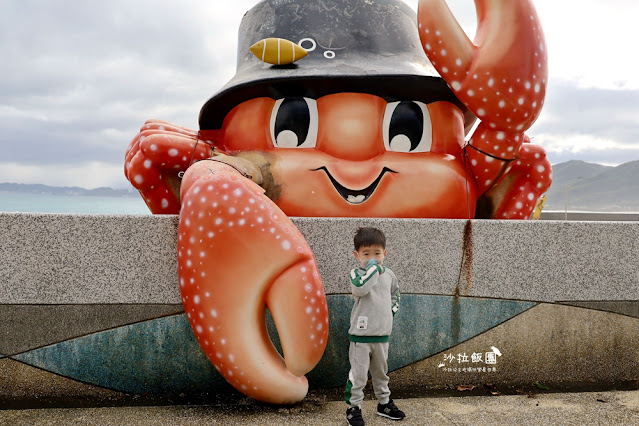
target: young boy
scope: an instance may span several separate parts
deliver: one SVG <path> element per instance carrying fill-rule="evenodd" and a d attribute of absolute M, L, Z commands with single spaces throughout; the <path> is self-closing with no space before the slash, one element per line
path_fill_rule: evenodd
<path fill-rule="evenodd" d="M 350 370 L 344 398 L 349 406 L 346 412 L 348 424 L 355 426 L 365 425 L 361 412 L 361 404 L 364 398 L 363 390 L 366 384 L 370 370 L 375 394 L 378 400 L 377 414 L 394 420 L 402 420 L 406 415 L 397 408 L 390 398 L 390 391 L 388 386 L 387 363 L 389 340 L 393 324 L 393 317 L 398 310 L 400 297 L 398 281 L 394 273 L 389 268 L 382 266 L 386 253 L 386 238 L 381 230 L 374 228 L 359 228 L 354 237 L 354 255 L 361 265 L 350 272 L 351 286 L 354 303 L 351 314 L 349 334 L 350 345 L 349 352 Z"/>

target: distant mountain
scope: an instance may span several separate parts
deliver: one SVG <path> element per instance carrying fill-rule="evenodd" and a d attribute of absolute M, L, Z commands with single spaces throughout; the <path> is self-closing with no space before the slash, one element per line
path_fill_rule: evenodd
<path fill-rule="evenodd" d="M 553 184 L 546 194 L 547 199 L 544 211 L 563 211 L 567 207 L 569 211 L 616 212 L 639 212 L 639 161 L 628 162 L 615 167 L 574 160 L 553 165 Z M 67 195 L 139 198 L 139 193 L 133 189 L 120 189 L 106 188 L 88 189 L 77 187 L 56 187 L 38 184 L 0 183 L 0 193 L 22 193 L 56 195 Z"/>
<path fill-rule="evenodd" d="M 56 187 L 38 184 L 0 183 L 0 193 L 23 193 L 30 194 L 53 195 L 78 196 L 90 196 L 113 197 L 140 197 L 139 193 L 135 190 L 121 189 L 116 189 L 104 187 L 93 189 L 87 189 L 79 187 Z"/>
<path fill-rule="evenodd" d="M 553 165 L 553 184 L 546 194 L 547 200 L 544 210 L 549 211 L 563 211 L 567 207 L 568 211 L 623 212 L 639 212 L 639 161 L 628 162 L 615 167 L 602 165 L 580 161 L 570 161 Z"/>

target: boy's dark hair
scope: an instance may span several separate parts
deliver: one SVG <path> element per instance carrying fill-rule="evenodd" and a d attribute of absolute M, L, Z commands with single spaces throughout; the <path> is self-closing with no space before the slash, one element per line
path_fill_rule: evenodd
<path fill-rule="evenodd" d="M 354 247 L 357 252 L 360 247 L 373 246 L 380 246 L 385 249 L 386 242 L 386 238 L 383 232 L 377 228 L 367 227 L 360 227 L 357 231 L 354 237 Z"/>

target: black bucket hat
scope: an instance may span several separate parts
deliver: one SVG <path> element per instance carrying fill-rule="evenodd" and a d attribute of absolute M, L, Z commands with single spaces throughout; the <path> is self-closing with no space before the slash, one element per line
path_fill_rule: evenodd
<path fill-rule="evenodd" d="M 227 113 L 238 104 L 257 97 L 270 97 L 274 99 L 303 96 L 315 99 L 332 93 L 353 92 L 374 94 L 390 101 L 415 100 L 427 103 L 440 100 L 449 101 L 459 106 L 468 118 L 468 111 L 459 101 L 431 64 L 422 49 L 417 27 L 416 13 L 401 0 L 264 0 L 247 12 L 242 20 L 239 31 L 237 69 L 235 76 L 216 94 L 200 110 L 199 123 L 201 130 L 219 129 Z M 281 38 L 297 43 L 308 51 L 308 56 L 291 65 L 273 65 L 263 62 L 251 53 L 250 46 L 264 38 Z"/>

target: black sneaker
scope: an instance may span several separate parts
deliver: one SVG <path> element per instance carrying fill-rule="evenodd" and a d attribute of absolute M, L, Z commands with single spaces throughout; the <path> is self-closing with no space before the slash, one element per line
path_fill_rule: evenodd
<path fill-rule="evenodd" d="M 352 407 L 347 409 L 346 412 L 346 416 L 348 424 L 352 426 L 365 426 L 365 423 L 362 416 L 360 407 L 355 406 L 357 407 Z"/>
<path fill-rule="evenodd" d="M 393 420 L 401 420 L 405 418 L 405 413 L 398 409 L 396 405 L 394 404 L 393 400 L 389 400 L 389 401 L 386 405 L 378 404 L 377 409 L 377 414 L 380 416 L 386 417 Z"/>

